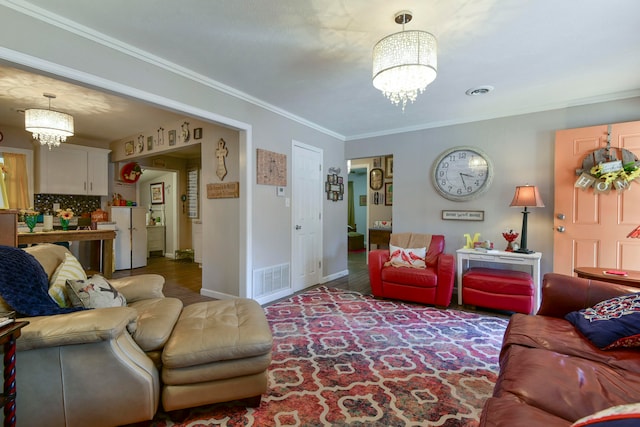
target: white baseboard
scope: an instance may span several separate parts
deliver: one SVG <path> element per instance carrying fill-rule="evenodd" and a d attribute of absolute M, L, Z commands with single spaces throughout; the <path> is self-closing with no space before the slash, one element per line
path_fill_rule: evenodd
<path fill-rule="evenodd" d="M 326 276 L 322 278 L 320 283 L 323 284 L 330 281 L 346 276 L 349 274 L 348 270 L 343 270 L 343 271 L 332 274 L 333 275 Z"/>

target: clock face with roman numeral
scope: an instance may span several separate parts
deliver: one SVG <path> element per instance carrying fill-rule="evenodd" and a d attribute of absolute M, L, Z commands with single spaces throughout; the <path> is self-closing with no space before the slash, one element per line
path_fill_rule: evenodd
<path fill-rule="evenodd" d="M 488 156 L 478 148 L 472 147 L 456 147 L 442 153 L 436 160 L 433 167 L 432 180 L 437 191 L 445 198 L 455 201 L 465 201 L 473 199 L 485 192 L 490 186 L 493 176 L 493 166 Z"/>

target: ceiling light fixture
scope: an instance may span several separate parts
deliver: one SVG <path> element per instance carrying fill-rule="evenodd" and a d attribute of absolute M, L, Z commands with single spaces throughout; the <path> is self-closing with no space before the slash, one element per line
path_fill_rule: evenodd
<path fill-rule="evenodd" d="M 402 104 L 403 112 L 408 101 L 414 102 L 418 94 L 423 92 L 428 84 L 434 81 L 437 75 L 437 42 L 435 37 L 430 33 L 423 31 L 404 31 L 404 25 L 412 20 L 412 15 L 411 11 L 400 11 L 395 16 L 395 22 L 402 25 L 402 31 L 388 36 L 382 39 L 373 47 L 373 85 L 382 92 L 395 105 Z"/>
<path fill-rule="evenodd" d="M 67 137 L 74 135 L 74 117 L 66 113 L 51 110 L 51 100 L 57 97 L 53 94 L 45 93 L 42 95 L 49 99 L 49 109 L 40 109 L 34 108 L 25 110 L 25 129 L 29 132 L 31 132 L 34 139 L 39 141 L 41 145 L 47 145 L 49 149 L 59 146 L 61 142 L 65 142 Z"/>

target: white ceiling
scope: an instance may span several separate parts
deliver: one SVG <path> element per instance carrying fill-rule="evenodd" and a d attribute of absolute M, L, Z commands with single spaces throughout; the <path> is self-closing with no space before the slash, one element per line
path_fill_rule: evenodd
<path fill-rule="evenodd" d="M 193 0 L 171 1 L 149 0 L 114 0 L 99 2 L 80 0 L 15 0 L 4 3 L 36 15 L 51 17 L 109 43 L 125 44 L 197 73 L 226 89 L 292 114 L 347 139 L 474 121 L 640 95 L 640 2 L 633 0 L 410 0 Z M 46 82 L 27 73 L 20 74 L 0 69 L 0 121 L 15 125 L 23 120 L 17 109 L 47 105 L 42 92 L 57 93 L 52 107 L 76 115 L 77 134 L 109 141 L 121 138 L 178 116 L 120 98 L 67 84 Z M 415 16 L 406 28 L 430 31 L 439 41 L 438 77 L 414 103 L 408 105 L 404 113 L 371 85 L 371 51 L 377 40 L 402 28 L 393 22 L 395 12 L 409 8 Z M 491 84 L 496 89 L 487 95 L 472 97 L 465 95 L 467 88 Z"/>

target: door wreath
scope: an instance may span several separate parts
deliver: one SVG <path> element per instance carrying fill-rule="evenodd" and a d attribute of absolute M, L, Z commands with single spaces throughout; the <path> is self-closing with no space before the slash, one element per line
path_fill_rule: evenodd
<path fill-rule="evenodd" d="M 610 143 L 608 140 L 606 148 L 595 150 L 584 158 L 581 169 L 576 170 L 576 174 L 579 176 L 574 186 L 586 190 L 593 187 L 595 193 L 608 193 L 613 187 L 620 192 L 628 189 L 631 183 L 640 177 L 640 163 L 637 156 L 627 149 L 621 149 L 622 159 L 619 159 L 616 151 L 610 147 Z"/>

